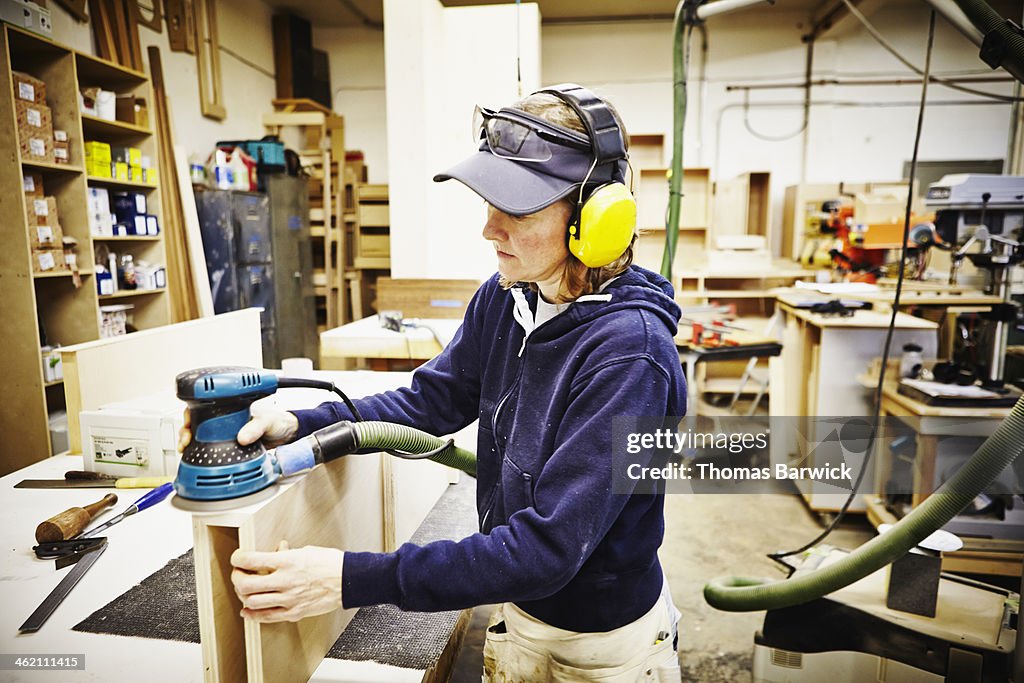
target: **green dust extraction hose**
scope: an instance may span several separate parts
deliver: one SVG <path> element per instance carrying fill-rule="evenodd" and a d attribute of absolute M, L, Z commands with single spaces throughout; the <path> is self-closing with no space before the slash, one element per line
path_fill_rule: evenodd
<path fill-rule="evenodd" d="M 890 530 L 866 543 L 841 561 L 798 577 L 784 581 L 746 577 L 715 578 L 704 587 L 704 597 L 711 606 L 725 611 L 752 611 L 783 608 L 811 601 L 840 589 L 869 575 L 903 556 L 933 532 L 946 524 L 963 509 L 1024 451 L 1024 397 L 1018 401 L 1004 421 L 956 474 Z"/>
<path fill-rule="evenodd" d="M 455 446 L 452 440 L 445 440 L 414 428 L 392 423 L 376 421 L 343 422 L 330 425 L 292 443 L 280 446 L 276 450 L 274 455 L 277 471 L 286 476 L 361 450 L 380 450 L 405 459 L 428 459 L 462 471 L 476 477 L 476 457 L 474 453 Z"/>
<path fill-rule="evenodd" d="M 673 127 L 671 173 L 669 179 L 669 203 L 667 209 L 665 247 L 660 272 L 667 280 L 672 281 L 672 269 L 678 240 L 681 205 L 683 173 L 683 141 L 687 96 L 686 91 L 690 33 L 686 31 L 688 4 L 685 0 L 681 0 L 676 9 L 673 32 Z"/>
<path fill-rule="evenodd" d="M 463 471 L 471 476 L 476 477 L 476 457 L 474 453 L 458 447 L 450 440 L 445 440 L 414 428 L 392 423 L 376 421 L 350 423 L 355 431 L 360 449 L 379 449 L 410 459 L 428 459 L 446 466 Z"/>

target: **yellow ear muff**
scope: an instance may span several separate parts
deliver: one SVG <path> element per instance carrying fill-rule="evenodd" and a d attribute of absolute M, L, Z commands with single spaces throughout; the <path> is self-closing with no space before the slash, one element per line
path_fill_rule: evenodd
<path fill-rule="evenodd" d="M 570 226 L 569 251 L 588 267 L 603 267 L 618 259 L 631 244 L 636 223 L 636 203 L 627 186 L 622 183 L 609 183 L 595 190 L 583 205 L 577 225 Z"/>

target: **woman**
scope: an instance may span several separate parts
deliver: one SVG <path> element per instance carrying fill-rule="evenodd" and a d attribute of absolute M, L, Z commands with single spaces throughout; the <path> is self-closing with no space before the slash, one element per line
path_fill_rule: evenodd
<path fill-rule="evenodd" d="M 453 433 L 479 418 L 477 502 L 481 532 L 460 541 L 440 541 L 420 547 L 407 543 L 394 553 L 345 552 L 323 548 L 286 549 L 273 553 L 235 552 L 232 578 L 246 617 L 264 621 L 294 620 L 335 609 L 389 603 L 411 611 L 439 611 L 500 602 L 485 642 L 485 680 L 678 680 L 675 612 L 657 556 L 664 529 L 662 495 L 616 494 L 612 491 L 611 425 L 614 417 L 683 415 L 686 391 L 673 338 L 680 313 L 667 280 L 631 264 L 636 209 L 625 187 L 626 134 L 612 107 L 578 86 L 566 85 L 539 92 L 500 112 L 482 111 L 480 151 L 435 180 L 458 179 L 483 197 L 489 206 L 483 236 L 495 246 L 499 271 L 474 296 L 458 334 L 441 354 L 416 372 L 410 387 L 355 401 L 364 419 L 403 423 L 439 435 Z M 325 403 L 314 409 L 254 417 L 238 436 L 243 445 L 261 438 L 273 446 L 351 416 L 342 403 Z"/>

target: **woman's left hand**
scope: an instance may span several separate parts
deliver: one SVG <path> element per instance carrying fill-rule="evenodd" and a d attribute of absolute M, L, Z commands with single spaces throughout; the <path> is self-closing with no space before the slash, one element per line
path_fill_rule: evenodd
<path fill-rule="evenodd" d="M 309 546 L 297 549 L 290 549 L 283 540 L 276 552 L 235 551 L 231 557 L 231 564 L 235 567 L 230 578 L 243 607 L 241 616 L 261 622 L 299 621 L 304 618 L 330 612 L 341 607 L 343 551 L 332 548 Z"/>

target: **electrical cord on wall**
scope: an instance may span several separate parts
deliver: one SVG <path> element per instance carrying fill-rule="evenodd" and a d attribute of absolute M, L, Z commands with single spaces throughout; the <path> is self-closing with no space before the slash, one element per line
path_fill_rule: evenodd
<path fill-rule="evenodd" d="M 808 128 L 809 117 L 804 117 L 802 124 L 798 129 L 790 133 L 779 135 L 771 135 L 760 133 L 754 129 L 749 119 L 750 107 L 750 89 L 744 90 L 743 115 L 743 122 L 746 129 L 753 137 L 770 142 L 782 142 L 794 138 L 802 133 Z"/>
<path fill-rule="evenodd" d="M 791 575 L 795 568 L 783 558 L 802 553 L 818 544 L 838 527 L 848 510 L 860 488 L 876 447 L 876 440 L 886 373 L 905 274 L 912 205 L 914 197 L 914 187 L 927 93 L 935 29 L 935 11 L 931 10 L 930 15 L 927 45 L 921 95 L 908 183 L 908 193 L 897 280 L 888 328 L 883 349 L 882 360 L 879 376 L 874 395 L 873 416 L 867 449 L 864 455 L 864 461 L 853 488 L 837 514 L 827 528 L 813 540 L 794 550 L 771 553 L 767 557 L 786 567 Z"/>

